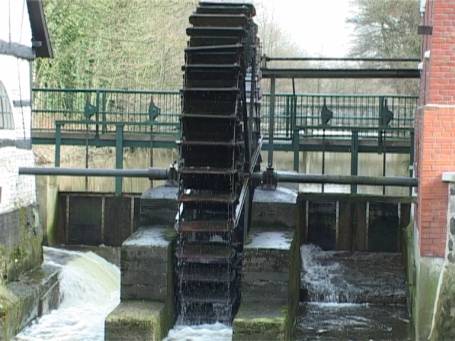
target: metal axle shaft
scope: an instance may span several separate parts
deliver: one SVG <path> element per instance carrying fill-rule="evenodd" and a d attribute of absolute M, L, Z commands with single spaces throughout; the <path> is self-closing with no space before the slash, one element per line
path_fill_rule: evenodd
<path fill-rule="evenodd" d="M 275 171 L 274 174 L 278 182 L 297 183 L 334 184 L 343 184 L 347 185 L 354 184 L 360 185 L 383 186 L 418 187 L 418 179 L 407 177 L 383 177 L 361 176 L 328 175 L 306 174 L 293 172 L 279 171 Z M 25 175 L 42 175 L 65 176 L 81 176 L 104 177 L 113 177 L 120 176 L 124 177 L 147 178 L 157 180 L 165 180 L 169 178 L 170 170 L 162 168 L 134 169 L 108 169 L 100 168 L 96 169 L 74 168 L 54 168 L 32 167 L 21 167 L 18 174 Z M 263 173 L 257 172 L 252 174 L 252 179 L 259 180 L 263 178 Z"/>

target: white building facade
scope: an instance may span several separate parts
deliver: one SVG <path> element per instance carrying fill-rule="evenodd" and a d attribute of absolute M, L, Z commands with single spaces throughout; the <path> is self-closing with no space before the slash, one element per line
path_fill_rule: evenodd
<path fill-rule="evenodd" d="M 30 176 L 18 176 L 18 167 L 30 167 L 34 165 L 34 157 L 31 148 L 31 110 L 32 64 L 34 59 L 41 54 L 44 57 L 51 57 L 52 53 L 50 46 L 42 8 L 41 0 L 0 0 L 0 7 L 0 215 L 22 207 L 36 204 L 35 179 Z"/>

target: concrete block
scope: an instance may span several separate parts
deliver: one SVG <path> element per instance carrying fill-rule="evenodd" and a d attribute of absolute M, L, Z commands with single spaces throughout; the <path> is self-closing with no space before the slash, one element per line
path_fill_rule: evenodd
<path fill-rule="evenodd" d="M 172 226 L 174 225 L 177 211 L 177 200 L 178 188 L 173 186 L 161 186 L 157 187 L 151 188 L 143 193 L 141 197 L 140 221 L 141 225 L 151 225 L 164 224 Z"/>
<path fill-rule="evenodd" d="M 297 209 L 297 194 L 295 191 L 282 187 L 277 187 L 277 189 L 273 191 L 257 188 L 254 193 L 252 211 L 252 227 L 268 227 L 273 228 L 280 227 L 295 228 L 297 225 L 298 210 Z"/>
<path fill-rule="evenodd" d="M 266 341 L 287 340 L 291 339 L 290 332 L 291 334 L 287 313 L 287 306 L 283 305 L 266 303 L 264 301 L 261 303 L 254 303 L 246 304 L 242 302 L 242 304 L 233 322 L 233 341 L 242 341 L 257 340 Z"/>
<path fill-rule="evenodd" d="M 248 243 L 244 246 L 244 258 L 242 268 L 242 279 L 241 284 L 242 298 L 240 308 L 233 322 L 233 340 L 289 340 L 293 332 L 299 299 L 300 275 L 300 261 L 298 235 L 289 229 L 273 230 L 266 228 L 264 229 L 253 229 L 250 234 Z"/>
<path fill-rule="evenodd" d="M 59 303 L 59 292 L 58 269 L 50 266 L 44 266 L 20 276 L 17 281 L 11 282 L 6 285 L 0 285 L 0 340 L 10 340 L 26 326 L 32 322 L 35 318 L 39 317 L 57 307 Z"/>
<path fill-rule="evenodd" d="M 172 280 L 173 266 L 173 254 L 175 234 L 174 230 L 165 226 L 155 226 L 151 227 L 141 227 L 129 238 L 122 244 L 121 257 L 121 300 L 137 299 L 152 300 L 165 303 L 173 286 Z"/>
<path fill-rule="evenodd" d="M 166 323 L 165 305 L 163 303 L 142 301 L 123 301 L 107 317 L 105 323 L 105 341 L 122 341 L 126 340 L 133 341 L 158 341 L 163 339 L 167 332 L 165 325 Z"/>

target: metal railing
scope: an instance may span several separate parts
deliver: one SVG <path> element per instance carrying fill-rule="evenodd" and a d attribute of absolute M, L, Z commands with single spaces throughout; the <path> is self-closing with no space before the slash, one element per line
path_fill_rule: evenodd
<path fill-rule="evenodd" d="M 333 117 L 325 128 L 328 132 L 332 127 L 339 132 L 339 127 L 366 128 L 379 128 L 381 105 L 386 100 L 388 108 L 395 114 L 393 120 L 389 123 L 389 127 L 398 128 L 392 134 L 393 138 L 408 137 L 407 131 L 413 127 L 415 111 L 417 107 L 417 97 L 410 96 L 358 95 L 308 94 L 275 94 L 274 139 L 293 139 L 293 126 L 306 127 L 305 136 L 319 136 L 322 128 L 321 115 L 321 109 L 325 102 L 328 109 L 333 112 Z M 270 106 L 270 95 L 265 95 L 262 105 L 261 130 L 264 136 L 268 131 Z"/>
<path fill-rule="evenodd" d="M 99 134 L 115 133 L 117 123 L 129 123 L 124 130 L 124 134 L 148 134 L 178 136 L 179 130 L 179 115 L 181 111 L 180 91 L 123 90 L 119 89 L 58 89 L 34 88 L 33 92 L 32 119 L 32 132 L 55 132 L 57 121 L 62 123 L 61 132 L 76 133 L 95 132 Z M 381 108 L 385 102 L 394 115 L 387 127 L 394 128 L 386 132 L 388 137 L 399 139 L 407 139 L 414 122 L 414 116 L 417 106 L 417 97 L 411 96 L 385 95 L 284 94 L 276 94 L 274 100 L 275 105 L 273 134 L 275 141 L 292 141 L 296 126 L 306 136 L 319 137 L 322 131 L 321 110 L 324 103 L 334 116 L 324 128 L 324 134 L 328 137 L 331 127 L 339 133 L 339 127 L 354 128 L 380 129 Z M 268 140 L 271 94 L 264 94 L 262 101 L 261 130 L 264 140 Z"/>
<path fill-rule="evenodd" d="M 55 131 L 55 121 L 65 123 L 61 132 L 78 132 L 95 131 L 99 134 L 116 132 L 116 123 L 129 123 L 125 128 L 124 134 L 151 134 L 151 122 L 154 123 L 153 134 L 168 134 L 173 135 L 178 133 L 178 117 L 181 111 L 180 94 L 175 91 L 122 90 L 98 89 L 33 89 L 32 124 L 32 131 L 48 132 Z M 92 123 L 87 125 L 87 120 Z"/>

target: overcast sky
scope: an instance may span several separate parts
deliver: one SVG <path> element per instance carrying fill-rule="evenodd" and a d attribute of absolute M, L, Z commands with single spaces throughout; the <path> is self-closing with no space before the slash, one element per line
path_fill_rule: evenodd
<path fill-rule="evenodd" d="M 354 13 L 354 9 L 352 5 L 352 0 L 255 0 L 261 2 L 271 10 L 274 10 L 274 17 L 276 21 L 284 31 L 288 33 L 291 41 L 292 41 L 312 56 L 340 57 L 345 56 L 349 52 L 350 42 L 353 37 L 353 31 L 352 26 L 346 23 L 346 19 L 350 17 Z"/>

